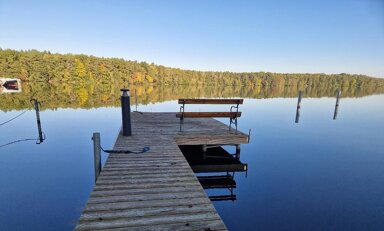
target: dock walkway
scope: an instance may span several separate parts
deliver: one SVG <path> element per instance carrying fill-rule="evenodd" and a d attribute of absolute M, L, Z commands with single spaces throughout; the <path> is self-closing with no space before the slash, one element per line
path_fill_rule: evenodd
<path fill-rule="evenodd" d="M 132 136 L 126 137 L 119 135 L 114 146 L 114 150 L 140 150 L 144 147 L 150 147 L 150 151 L 140 154 L 110 154 L 100 174 L 85 208 L 76 227 L 76 230 L 226 230 L 226 226 L 221 219 L 177 145 L 190 145 L 239 144 L 248 142 L 248 136 L 240 132 L 236 133 L 228 131 L 228 126 L 213 119 L 186 119 L 183 132 L 179 132 L 179 120 L 174 113 L 140 113 L 134 112 L 132 116 Z"/>

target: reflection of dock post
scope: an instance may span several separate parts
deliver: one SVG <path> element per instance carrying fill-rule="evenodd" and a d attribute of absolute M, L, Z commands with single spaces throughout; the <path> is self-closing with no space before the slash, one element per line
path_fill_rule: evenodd
<path fill-rule="evenodd" d="M 208 146 L 204 144 L 205 145 L 202 145 L 203 160 L 204 159 L 206 159 L 207 147 Z"/>
<path fill-rule="evenodd" d="M 297 106 L 296 114 L 295 123 L 298 123 L 299 122 L 300 114 L 301 103 L 302 95 L 302 91 L 299 91 Z"/>
<path fill-rule="evenodd" d="M 341 95 L 341 91 L 340 88 L 337 92 L 335 108 L 334 113 L 333 120 L 336 120 L 338 112 L 339 103 Z"/>
<path fill-rule="evenodd" d="M 36 116 L 38 131 L 39 139 L 39 143 L 42 143 L 44 140 L 42 133 L 41 123 L 39 111 L 39 104 L 38 100 L 34 99 L 31 100 L 34 102 L 34 107 L 36 112 Z"/>
<path fill-rule="evenodd" d="M 94 151 L 94 163 L 95 179 L 95 183 L 100 173 L 101 169 L 101 154 L 100 137 L 100 133 L 93 133 L 93 138 L 92 136 Z"/>
<path fill-rule="evenodd" d="M 240 153 L 241 149 L 240 148 L 240 144 L 236 144 L 236 158 L 239 159 L 240 157 Z"/>

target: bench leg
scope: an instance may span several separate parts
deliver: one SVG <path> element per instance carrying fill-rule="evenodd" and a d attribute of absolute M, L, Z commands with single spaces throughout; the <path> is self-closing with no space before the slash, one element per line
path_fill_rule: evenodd
<path fill-rule="evenodd" d="M 180 132 L 182 132 L 183 131 L 184 117 L 185 104 L 183 102 L 183 104 L 180 108 L 180 112 L 182 112 L 182 116 L 180 118 Z"/>
<path fill-rule="evenodd" d="M 230 118 L 229 131 L 231 131 L 232 125 L 233 123 L 235 126 L 236 135 L 238 131 L 237 122 L 237 117 L 234 118 Z"/>
<path fill-rule="evenodd" d="M 238 129 L 237 122 L 237 118 L 236 116 L 235 121 L 236 133 L 237 135 Z"/>
<path fill-rule="evenodd" d="M 184 118 L 182 117 L 180 117 L 180 132 L 184 131 L 183 130 Z"/>

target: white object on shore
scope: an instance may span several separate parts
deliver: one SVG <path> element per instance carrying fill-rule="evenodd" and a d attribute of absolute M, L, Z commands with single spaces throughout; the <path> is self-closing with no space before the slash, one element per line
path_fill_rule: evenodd
<path fill-rule="evenodd" d="M 0 94 L 3 93 L 20 93 L 21 91 L 21 80 L 16 78 L 0 78 Z"/>

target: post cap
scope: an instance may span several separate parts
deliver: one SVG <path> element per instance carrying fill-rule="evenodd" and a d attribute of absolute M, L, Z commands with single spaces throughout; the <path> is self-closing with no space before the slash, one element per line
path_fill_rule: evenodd
<path fill-rule="evenodd" d="M 126 89 L 124 88 L 119 90 L 123 91 L 122 92 L 122 96 L 129 96 L 129 89 Z"/>

